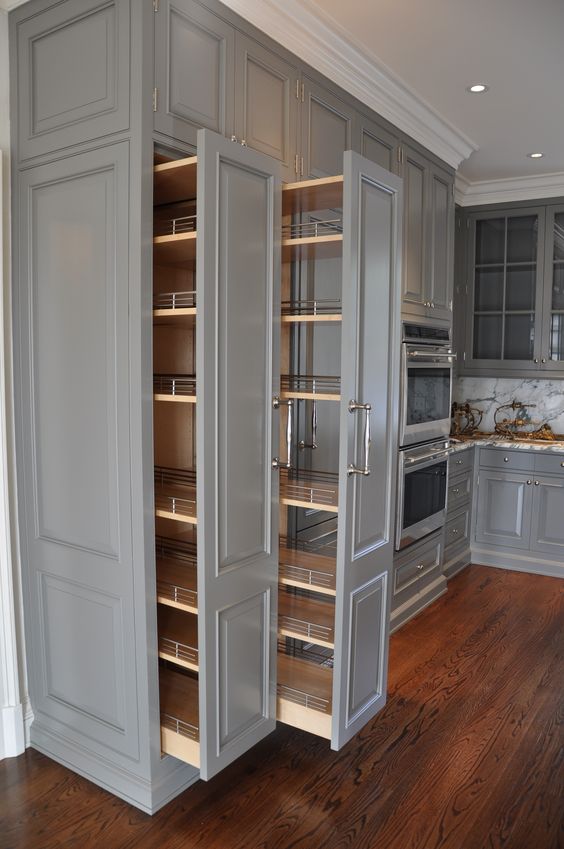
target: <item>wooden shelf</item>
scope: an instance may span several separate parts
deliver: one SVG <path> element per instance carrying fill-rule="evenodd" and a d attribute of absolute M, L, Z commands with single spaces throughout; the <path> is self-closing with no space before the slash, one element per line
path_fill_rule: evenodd
<path fill-rule="evenodd" d="M 161 667 L 159 674 L 160 683 L 161 747 L 162 751 L 198 768 L 200 764 L 198 687 L 198 681 L 186 675 Z"/>
<path fill-rule="evenodd" d="M 180 266 L 192 264 L 195 259 L 196 255 L 197 231 L 182 233 L 172 235 L 156 236 L 153 240 L 153 255 L 155 264 L 159 265 Z"/>
<path fill-rule="evenodd" d="M 197 525 L 196 502 L 196 488 L 185 486 L 165 486 L 167 487 L 155 486 L 155 513 L 157 517 L 169 519 L 183 523 Z"/>
<path fill-rule="evenodd" d="M 335 613 L 334 604 L 298 596 L 282 591 L 279 595 L 278 626 L 279 636 L 290 637 L 329 648 L 334 648 L 334 621 Z"/>
<path fill-rule="evenodd" d="M 288 238 L 282 239 L 282 261 L 292 261 L 312 259 L 334 258 L 342 255 L 342 250 L 343 238 L 342 234 L 334 234 L 330 235 L 295 238 Z"/>
<path fill-rule="evenodd" d="M 287 399 L 318 400 L 341 401 L 340 388 L 340 377 L 287 375 L 281 375 L 281 387 L 280 398 Z"/>
<path fill-rule="evenodd" d="M 305 730 L 327 739 L 331 739 L 332 712 L 332 669 L 314 664 L 279 652 L 277 656 L 277 720 Z"/>
<path fill-rule="evenodd" d="M 303 477 L 289 477 L 287 473 L 282 473 L 280 479 L 280 503 L 287 506 L 294 506 L 325 511 L 338 514 L 338 479 L 337 475 L 318 473 L 303 474 Z"/>
<path fill-rule="evenodd" d="M 195 375 L 168 375 L 156 374 L 153 378 L 153 397 L 155 401 L 188 403 L 195 404 L 197 400 L 196 391 L 196 379 Z"/>
<path fill-rule="evenodd" d="M 195 198 L 197 194 L 197 157 L 194 156 L 159 164 L 154 167 L 154 194 L 153 201 L 154 205 L 162 205 Z"/>
<path fill-rule="evenodd" d="M 282 315 L 281 319 L 282 323 L 294 324 L 297 323 L 324 323 L 341 322 L 342 318 L 341 314 L 324 314 L 319 315 Z"/>
<path fill-rule="evenodd" d="M 307 589 L 334 597 L 336 593 L 335 585 L 336 563 L 334 559 L 325 556 L 302 551 L 298 549 L 291 549 L 281 546 L 279 552 L 279 581 L 281 585 Z"/>
<path fill-rule="evenodd" d="M 158 633 L 159 657 L 169 661 L 177 665 L 197 672 L 199 668 L 198 641 L 198 623 L 197 616 L 166 606 L 158 605 Z"/>
<path fill-rule="evenodd" d="M 283 186 L 282 195 L 282 214 L 287 215 L 326 209 L 342 208 L 343 202 L 343 175 L 338 175 L 325 178 L 308 180 L 295 183 L 289 183 Z"/>
<path fill-rule="evenodd" d="M 192 320 L 197 316 L 197 307 L 189 307 L 188 308 L 168 309 L 157 309 L 153 310 L 154 325 L 173 325 L 177 324 L 181 326 L 187 323 L 187 321 Z"/>
<path fill-rule="evenodd" d="M 187 562 L 181 562 L 170 559 L 163 559 L 157 558 L 157 602 L 187 612 L 197 614 L 197 571 L 196 566 Z"/>

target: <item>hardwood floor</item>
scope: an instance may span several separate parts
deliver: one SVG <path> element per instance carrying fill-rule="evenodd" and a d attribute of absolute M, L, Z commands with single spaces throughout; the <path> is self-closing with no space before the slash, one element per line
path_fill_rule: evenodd
<path fill-rule="evenodd" d="M 562 849 L 564 845 L 564 581 L 472 565 L 449 583 L 449 592 L 391 638 L 388 704 L 380 715 L 339 753 L 331 752 L 326 742 L 284 726 L 209 783 L 199 782 L 151 818 L 34 751 L 0 763 L 0 849 L 194 849 L 481 849 Z"/>

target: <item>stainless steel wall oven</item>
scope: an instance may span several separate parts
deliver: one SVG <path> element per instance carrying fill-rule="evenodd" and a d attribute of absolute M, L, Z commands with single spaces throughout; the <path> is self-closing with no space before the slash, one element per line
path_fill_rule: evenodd
<path fill-rule="evenodd" d="M 400 550 L 438 529 L 444 524 L 446 516 L 447 480 L 449 445 L 447 439 L 401 450 L 399 454 L 398 510 L 396 526 L 396 549 Z"/>

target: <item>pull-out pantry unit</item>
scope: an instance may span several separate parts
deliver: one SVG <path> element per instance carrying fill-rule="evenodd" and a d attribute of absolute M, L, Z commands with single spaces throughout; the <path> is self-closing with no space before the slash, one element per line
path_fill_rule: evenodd
<path fill-rule="evenodd" d="M 344 154 L 344 175 L 281 186 L 272 160 L 201 130 L 196 157 L 156 162 L 154 173 L 154 431 L 158 625 L 162 750 L 200 768 L 202 777 L 208 778 L 273 729 L 276 719 L 328 738 L 338 750 L 385 703 L 394 479 L 397 274 L 400 181 L 353 153 Z M 308 363 L 323 369 L 324 360 L 333 361 L 335 374 L 310 374 Z"/>

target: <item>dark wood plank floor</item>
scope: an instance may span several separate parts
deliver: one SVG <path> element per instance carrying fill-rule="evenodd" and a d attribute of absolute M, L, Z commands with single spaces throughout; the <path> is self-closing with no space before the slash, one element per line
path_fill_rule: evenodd
<path fill-rule="evenodd" d="M 385 710 L 340 753 L 332 753 L 325 742 L 281 725 L 273 735 L 209 783 L 200 782 L 150 818 L 34 751 L 0 763 L 0 849 L 194 849 L 473 849 L 562 849 L 564 845 L 564 763 L 563 759 L 564 663 L 564 581 L 472 565 L 450 583 L 448 593 L 391 638 L 389 696 Z"/>

